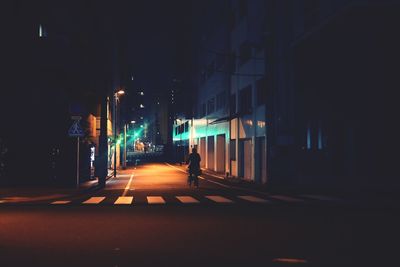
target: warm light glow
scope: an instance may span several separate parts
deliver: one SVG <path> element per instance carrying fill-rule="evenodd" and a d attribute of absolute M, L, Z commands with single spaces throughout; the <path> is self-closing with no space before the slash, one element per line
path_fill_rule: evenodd
<path fill-rule="evenodd" d="M 263 128 L 265 127 L 265 122 L 263 121 L 257 121 L 257 123 L 258 127 Z"/>
<path fill-rule="evenodd" d="M 122 95 L 126 93 L 125 92 L 124 90 L 120 90 L 119 91 L 118 90 L 116 94 L 118 95 Z"/>
<path fill-rule="evenodd" d="M 253 126 L 253 121 L 251 120 L 245 120 L 244 123 L 250 126 Z"/>

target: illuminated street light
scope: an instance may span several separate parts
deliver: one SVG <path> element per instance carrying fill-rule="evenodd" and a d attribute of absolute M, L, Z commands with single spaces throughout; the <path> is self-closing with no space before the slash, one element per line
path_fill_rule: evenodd
<path fill-rule="evenodd" d="M 132 120 L 131 122 L 132 124 L 136 123 L 136 121 Z"/>
<path fill-rule="evenodd" d="M 116 94 L 117 95 L 121 95 L 125 94 L 125 91 L 121 89 L 122 90 L 117 91 Z"/>
<path fill-rule="evenodd" d="M 116 165 L 117 161 L 116 156 L 117 156 L 116 152 L 117 144 L 119 144 L 117 141 L 116 130 L 117 132 L 117 125 L 116 121 L 117 117 L 116 111 L 117 113 L 117 104 L 119 99 L 119 95 L 124 95 L 125 93 L 125 91 L 121 89 L 114 93 L 114 117 L 113 121 L 114 127 L 114 144 L 115 142 L 114 149 L 114 169 L 113 173 L 114 179 L 116 176 Z"/>

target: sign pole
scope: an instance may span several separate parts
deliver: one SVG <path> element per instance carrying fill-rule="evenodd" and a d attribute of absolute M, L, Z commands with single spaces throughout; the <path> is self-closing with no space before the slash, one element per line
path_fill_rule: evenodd
<path fill-rule="evenodd" d="M 78 189 L 79 187 L 79 144 L 80 138 L 78 135 L 77 140 L 77 166 L 76 181 L 76 185 Z"/>
<path fill-rule="evenodd" d="M 68 132 L 69 136 L 72 137 L 76 137 L 77 139 L 77 150 L 76 177 L 76 187 L 79 188 L 79 183 L 80 165 L 79 161 L 80 149 L 80 137 L 82 137 L 84 136 L 84 132 L 82 128 L 80 127 L 79 122 L 80 121 L 82 117 L 80 116 L 73 116 L 70 118 L 74 120 L 74 122 L 73 124 L 70 128 Z"/>

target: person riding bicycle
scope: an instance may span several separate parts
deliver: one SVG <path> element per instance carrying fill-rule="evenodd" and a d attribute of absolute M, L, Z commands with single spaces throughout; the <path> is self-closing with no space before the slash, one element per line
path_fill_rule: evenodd
<path fill-rule="evenodd" d="M 189 156 L 187 161 L 185 162 L 190 165 L 188 166 L 189 172 L 188 183 L 190 187 L 192 183 L 193 182 L 196 187 L 198 187 L 198 177 L 201 173 L 200 164 L 201 158 L 199 154 L 197 153 L 197 149 L 193 147 L 192 152 Z"/>

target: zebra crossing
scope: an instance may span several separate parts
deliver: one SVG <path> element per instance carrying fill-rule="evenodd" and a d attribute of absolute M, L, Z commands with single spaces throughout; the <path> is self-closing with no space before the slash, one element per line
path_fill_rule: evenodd
<path fill-rule="evenodd" d="M 159 196 L 152 195 L 140 200 L 133 196 L 120 196 L 116 197 L 94 196 L 84 199 L 78 201 L 74 200 L 59 200 L 53 201 L 49 204 L 56 205 L 79 204 L 88 206 L 91 205 L 107 204 L 112 205 L 136 205 L 141 204 L 154 205 L 181 204 L 240 204 L 262 204 L 266 205 L 279 204 L 294 204 L 317 203 L 338 203 L 339 199 L 328 197 L 308 195 L 304 196 L 269 195 L 263 197 L 251 195 L 221 196 L 223 195 L 201 195 L 203 196 L 179 195 L 168 197 L 159 195 Z"/>

